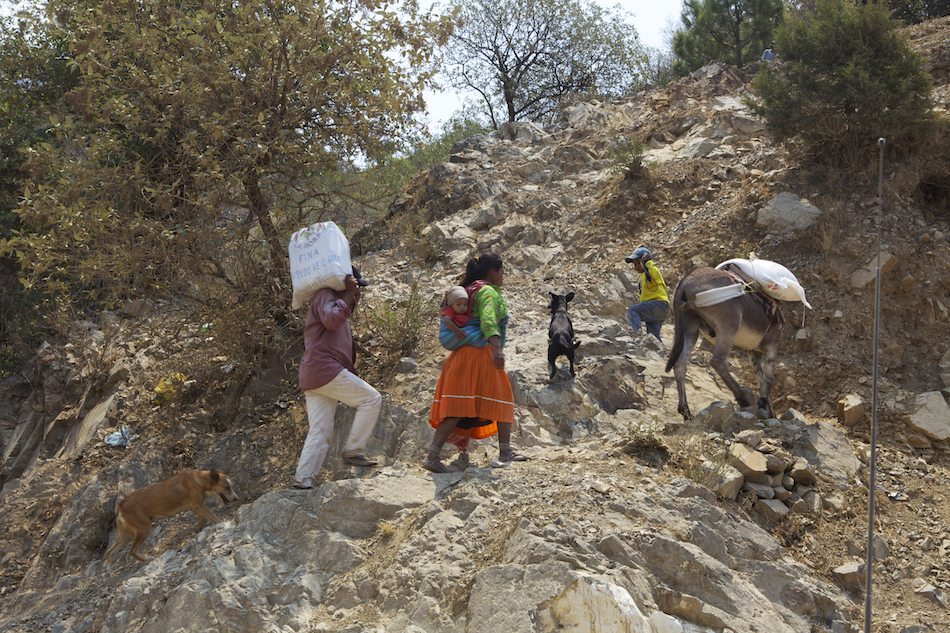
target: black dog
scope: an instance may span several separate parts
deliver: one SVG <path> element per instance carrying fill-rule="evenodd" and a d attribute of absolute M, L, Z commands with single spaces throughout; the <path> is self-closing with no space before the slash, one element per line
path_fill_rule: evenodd
<path fill-rule="evenodd" d="M 571 319 L 567 311 L 568 303 L 575 297 L 575 293 L 572 292 L 566 295 L 557 295 L 553 293 L 549 293 L 552 297 L 550 305 L 552 316 L 549 328 L 549 336 L 548 357 L 550 374 L 548 379 L 553 379 L 557 371 L 555 360 L 560 356 L 566 356 L 570 363 L 570 370 L 571 376 L 577 375 L 574 368 L 574 353 L 580 342 L 573 342 L 574 332 Z"/>

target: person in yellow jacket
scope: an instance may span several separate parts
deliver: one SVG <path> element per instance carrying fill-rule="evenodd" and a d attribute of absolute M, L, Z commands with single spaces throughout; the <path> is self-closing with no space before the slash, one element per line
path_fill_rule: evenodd
<path fill-rule="evenodd" d="M 669 312 L 669 300 L 666 285 L 660 272 L 653 261 L 650 251 L 644 247 L 640 247 L 624 260 L 628 263 L 632 263 L 639 274 L 640 294 L 640 302 L 628 307 L 626 314 L 627 322 L 638 334 L 641 330 L 641 324 L 645 323 L 647 332 L 662 342 L 661 335 L 661 327 Z"/>

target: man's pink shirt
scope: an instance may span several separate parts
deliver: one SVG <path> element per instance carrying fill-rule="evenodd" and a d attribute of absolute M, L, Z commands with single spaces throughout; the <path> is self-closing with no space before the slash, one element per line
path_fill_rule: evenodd
<path fill-rule="evenodd" d="M 299 386 L 302 391 L 316 389 L 330 383 L 344 368 L 355 374 L 355 344 L 348 318 L 353 313 L 343 300 L 338 298 L 336 292 L 329 288 L 325 288 L 318 291 L 311 301 L 305 323 L 305 350 L 299 369 Z"/>

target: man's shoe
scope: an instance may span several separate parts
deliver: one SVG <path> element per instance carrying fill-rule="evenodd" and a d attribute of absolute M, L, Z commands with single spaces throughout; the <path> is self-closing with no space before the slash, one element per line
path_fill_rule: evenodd
<path fill-rule="evenodd" d="M 378 466 L 378 462 L 367 458 L 364 453 L 344 453 L 342 456 L 342 461 L 348 465 L 360 467 L 373 467 Z"/>
<path fill-rule="evenodd" d="M 308 490 L 313 488 L 312 482 L 310 478 L 308 478 L 302 481 L 295 481 L 292 488 L 303 490 Z"/>

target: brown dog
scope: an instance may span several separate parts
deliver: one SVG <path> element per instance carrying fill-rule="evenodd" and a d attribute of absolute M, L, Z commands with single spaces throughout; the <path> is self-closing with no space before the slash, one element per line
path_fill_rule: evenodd
<path fill-rule="evenodd" d="M 206 497 L 219 496 L 225 504 L 238 500 L 228 474 L 212 470 L 185 470 L 173 478 L 136 490 L 120 501 L 117 506 L 117 535 L 114 543 L 106 553 L 107 568 L 111 570 L 113 556 L 132 541 L 128 555 L 140 561 L 147 561 L 137 551 L 151 533 L 151 518 L 168 518 L 190 509 L 199 519 L 199 530 L 209 521 L 217 524 L 220 520 L 204 504 Z"/>

